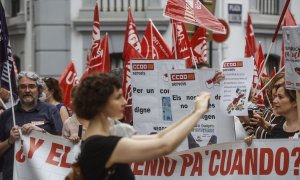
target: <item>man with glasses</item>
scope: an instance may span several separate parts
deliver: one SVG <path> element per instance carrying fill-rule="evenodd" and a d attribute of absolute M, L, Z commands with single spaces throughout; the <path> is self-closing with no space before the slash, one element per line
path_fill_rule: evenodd
<path fill-rule="evenodd" d="M 3 157 L 4 161 L 3 166 L 3 179 L 8 180 L 14 179 L 13 178 L 14 146 L 15 141 L 16 141 L 20 138 L 19 129 L 21 130 L 22 134 L 29 134 L 33 130 L 34 130 L 46 133 L 47 132 L 56 135 L 61 135 L 62 126 L 62 122 L 58 111 L 56 107 L 48 103 L 43 102 L 39 101 L 39 98 L 43 92 L 44 84 L 43 80 L 36 74 L 32 72 L 26 72 L 24 71 L 19 73 L 17 81 L 17 90 L 19 98 L 19 102 L 14 106 L 16 125 L 17 126 L 13 126 L 12 108 L 11 108 L 3 112 L 0 117 L 0 157 Z"/>

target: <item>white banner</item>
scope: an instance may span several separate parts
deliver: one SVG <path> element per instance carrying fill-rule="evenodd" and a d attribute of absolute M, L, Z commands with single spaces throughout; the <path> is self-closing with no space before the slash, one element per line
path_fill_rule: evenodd
<path fill-rule="evenodd" d="M 222 112 L 223 112 L 229 116 L 237 116 L 248 115 L 248 99 L 253 79 L 253 73 L 254 65 L 253 58 L 240 58 L 232 60 L 233 59 L 224 60 L 222 63 L 222 72 L 225 77 L 221 84 L 221 108 Z"/>
<path fill-rule="evenodd" d="M 300 140 L 276 139 L 271 140 L 254 140 L 253 144 L 249 147 L 242 141 L 207 146 L 177 153 L 154 160 L 143 162 L 133 163 L 131 167 L 135 175 L 137 180 L 197 180 L 201 179 L 210 180 L 232 180 L 240 179 L 247 180 L 278 180 L 282 179 L 295 180 L 299 180 L 300 166 Z"/>
<path fill-rule="evenodd" d="M 207 180 L 231 179 L 256 180 L 278 180 L 283 178 L 291 180 L 300 180 L 300 140 L 282 139 L 273 139 L 271 140 L 254 140 L 253 144 L 249 147 L 242 141 L 212 145 L 175 153 L 161 158 L 149 161 L 132 163 L 131 167 L 135 175 L 137 180 L 179 180 L 183 179 L 188 180 L 198 180 L 199 178 Z M 14 180 L 63 180 L 66 175 L 70 172 L 69 166 L 74 160 L 78 151 L 78 146 L 74 146 L 62 138 L 37 132 L 33 132 L 28 136 L 23 136 L 22 141 L 18 141 L 15 146 L 16 150 L 14 165 L 16 176 L 14 176 Z"/>
<path fill-rule="evenodd" d="M 190 135 L 180 148 L 177 150 L 185 150 L 190 148 L 206 146 L 212 144 L 227 142 L 231 142 L 235 140 L 235 131 L 234 126 L 233 117 L 227 116 L 223 113 L 220 112 L 220 88 L 219 84 L 217 84 L 215 75 L 216 71 L 215 69 L 194 70 L 190 69 L 184 70 L 175 70 L 169 71 L 169 83 L 171 98 L 171 105 L 173 119 L 177 120 L 185 116 L 193 110 L 195 97 L 202 91 L 207 91 L 211 92 L 211 97 L 209 107 L 209 112 L 204 115 L 194 128 Z"/>
<path fill-rule="evenodd" d="M 172 123 L 173 119 L 170 109 L 167 113 L 163 113 L 162 108 L 163 104 L 162 99 L 166 99 L 168 104 L 170 101 L 170 97 L 168 83 L 168 70 L 181 69 L 185 69 L 185 60 L 130 60 L 131 74 L 132 98 L 133 124 L 138 133 L 143 134 L 151 134 L 156 133 L 160 131 Z"/>
<path fill-rule="evenodd" d="M 285 84 L 287 89 L 296 90 L 300 90 L 300 26 L 289 26 L 287 27 L 283 27 L 284 50 L 285 66 Z"/>
<path fill-rule="evenodd" d="M 14 174 L 14 180 L 63 180 L 66 175 L 70 172 L 71 165 L 75 160 L 79 151 L 79 145 L 74 146 L 74 144 L 62 137 L 43 133 L 35 131 L 32 131 L 29 136 L 22 135 L 20 140 L 15 143 Z"/>

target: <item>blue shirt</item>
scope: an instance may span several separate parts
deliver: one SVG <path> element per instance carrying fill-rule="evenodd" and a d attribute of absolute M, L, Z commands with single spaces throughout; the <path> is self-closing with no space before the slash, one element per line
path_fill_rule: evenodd
<path fill-rule="evenodd" d="M 14 106 L 15 110 L 16 125 L 20 127 L 28 123 L 32 123 L 39 127 L 44 129 L 48 132 L 55 135 L 61 135 L 62 127 L 62 121 L 59 112 L 56 107 L 48 103 L 38 101 L 37 106 L 29 111 L 22 110 L 20 103 Z M 13 127 L 12 108 L 6 110 L 1 114 L 0 119 L 0 141 L 4 141 L 9 138 L 11 128 Z M 11 146 L 3 155 L 4 162 L 3 163 L 3 179 L 7 180 L 11 180 L 13 177 L 13 173 L 14 151 L 14 146 Z"/>

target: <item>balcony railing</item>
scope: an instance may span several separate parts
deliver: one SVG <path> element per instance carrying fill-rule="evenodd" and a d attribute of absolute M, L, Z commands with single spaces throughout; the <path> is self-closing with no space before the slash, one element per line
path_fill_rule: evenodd
<path fill-rule="evenodd" d="M 277 15 L 281 14 L 279 12 L 280 8 L 280 4 L 279 0 L 257 0 L 256 3 L 257 8 L 256 6 L 256 8 L 259 12 L 260 14 L 271 15 Z"/>
<path fill-rule="evenodd" d="M 100 0 L 100 4 L 99 5 L 100 11 L 114 12 L 119 11 L 117 12 L 127 11 L 127 7 L 131 6 L 132 11 L 145 11 L 146 0 Z"/>

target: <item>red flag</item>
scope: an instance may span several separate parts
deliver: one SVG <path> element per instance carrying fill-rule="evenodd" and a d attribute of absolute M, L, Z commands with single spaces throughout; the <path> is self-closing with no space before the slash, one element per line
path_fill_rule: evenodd
<path fill-rule="evenodd" d="M 178 59 L 182 59 L 186 60 L 186 64 L 187 68 L 189 68 L 193 66 L 192 58 L 193 58 L 191 50 L 192 50 L 188 36 L 186 31 L 185 24 L 182 22 L 171 19 L 173 30 L 173 36 L 172 34 L 173 40 L 173 47 L 175 58 Z"/>
<path fill-rule="evenodd" d="M 264 71 L 263 76 L 266 76 L 267 74 L 265 70 L 266 68 L 263 67 L 265 59 L 264 61 L 264 57 L 261 44 L 260 41 L 258 47 L 256 54 L 255 61 L 258 72 L 259 75 L 264 68 Z"/>
<path fill-rule="evenodd" d="M 165 15 L 171 17 L 169 18 L 175 19 L 179 21 L 185 22 L 193 24 L 197 26 L 203 27 L 212 31 L 215 33 L 224 34 L 226 33 L 226 30 L 222 23 L 219 22 L 219 21 L 199 0 L 168 0 L 166 6 L 164 13 Z"/>
<path fill-rule="evenodd" d="M 267 73 L 266 72 L 266 68 L 263 67 L 264 63 L 264 57 L 262 47 L 260 41 L 259 43 L 255 58 L 255 65 L 254 76 L 252 85 L 254 93 L 255 94 L 257 94 L 259 90 L 263 87 L 262 81 L 260 79 L 258 82 L 258 76 L 262 70 L 263 72 L 262 77 L 268 77 Z M 258 95 L 257 105 L 260 106 L 264 106 L 263 95 L 261 94 Z M 255 84 L 258 83 L 258 85 Z"/>
<path fill-rule="evenodd" d="M 143 56 L 130 44 L 128 44 L 127 51 L 125 59 L 125 63 L 124 70 L 122 88 L 123 96 L 124 96 L 127 102 L 127 106 L 126 104 L 124 115 L 125 115 L 124 122 L 129 123 L 131 123 L 133 119 L 132 110 L 132 93 L 131 88 L 130 69 L 130 60 L 133 59 L 143 59 Z"/>
<path fill-rule="evenodd" d="M 103 64 L 101 67 L 100 71 L 103 72 L 111 73 L 110 60 L 109 46 L 108 41 L 108 33 L 106 33 L 101 43 L 101 51 L 103 51 L 103 55 L 101 57 L 101 61 Z"/>
<path fill-rule="evenodd" d="M 159 32 L 154 25 L 150 19 L 149 21 L 145 31 L 144 36 L 141 42 L 142 52 L 141 51 L 142 56 L 146 58 L 147 59 L 169 59 L 173 56 L 172 55 L 171 51 L 164 40 L 162 36 Z"/>
<path fill-rule="evenodd" d="M 88 50 L 87 55 L 87 60 L 86 64 L 87 66 L 87 70 L 88 70 L 91 63 L 93 67 L 96 63 L 97 59 L 99 59 L 100 55 L 100 45 L 101 47 L 100 38 L 100 27 L 99 14 L 98 3 L 96 3 L 94 10 L 94 19 L 93 24 L 92 41 L 92 46 L 90 50 Z"/>
<path fill-rule="evenodd" d="M 207 55 L 206 35 L 206 29 L 201 27 L 198 27 L 191 40 L 191 45 L 193 52 L 194 58 L 196 61 L 197 62 L 208 62 Z"/>
<path fill-rule="evenodd" d="M 248 16 L 246 28 L 246 37 L 245 54 L 244 56 L 247 57 L 253 57 L 255 56 L 256 48 L 256 43 L 253 29 L 252 22 L 250 15 L 248 13 Z"/>
<path fill-rule="evenodd" d="M 71 91 L 74 85 L 79 83 L 77 75 L 73 61 L 71 59 L 71 61 L 62 74 L 59 80 L 59 86 L 61 87 L 63 95 L 64 103 L 66 106 L 70 108 L 71 95 Z"/>
<path fill-rule="evenodd" d="M 297 24 L 294 17 L 289 9 L 288 8 L 285 14 L 283 25 L 284 26 L 297 26 Z M 282 48 L 281 46 L 282 53 L 280 62 L 280 66 L 281 68 L 283 67 L 285 63 L 284 54 L 284 41 L 282 36 Z"/>
<path fill-rule="evenodd" d="M 141 45 L 139 39 L 138 32 L 137 34 L 136 26 L 133 19 L 131 12 L 131 8 L 129 6 L 128 11 L 128 17 L 126 30 L 124 43 L 123 52 L 123 57 L 126 57 L 128 44 L 132 45 L 138 52 L 139 53 L 141 53 Z"/>
<path fill-rule="evenodd" d="M 276 67 L 273 67 L 270 77 L 271 80 L 276 74 Z"/>

